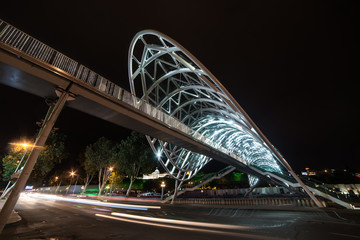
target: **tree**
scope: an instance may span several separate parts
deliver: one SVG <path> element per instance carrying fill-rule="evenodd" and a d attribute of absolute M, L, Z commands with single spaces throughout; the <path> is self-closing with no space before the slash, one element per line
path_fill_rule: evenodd
<path fill-rule="evenodd" d="M 26 151 L 23 147 L 19 146 L 15 146 L 11 148 L 9 152 L 2 160 L 3 169 L 2 178 L 3 181 L 9 181 L 11 178 L 11 176 L 14 172 L 17 166 L 20 162 L 21 158 L 23 157 L 26 152 Z"/>
<path fill-rule="evenodd" d="M 63 159 L 65 159 L 68 155 L 65 146 L 66 135 L 62 134 L 63 133 L 52 132 L 49 137 L 39 156 L 34 168 L 33 173 L 32 171 L 30 182 L 37 183 L 39 184 L 55 166 L 57 164 L 61 163 Z"/>
<path fill-rule="evenodd" d="M 111 185 L 110 190 L 111 194 L 114 189 L 121 187 L 123 180 L 124 176 L 121 172 L 117 171 L 113 171 L 112 173 L 111 171 L 111 174 L 109 178 L 109 182 Z"/>
<path fill-rule="evenodd" d="M 79 157 L 82 161 L 81 162 L 85 171 L 86 175 L 85 179 L 84 180 L 84 188 L 82 192 L 83 193 L 87 192 L 86 191 L 87 186 L 90 184 L 96 174 L 97 170 L 97 168 L 93 162 L 89 159 L 85 157 L 85 153 L 81 153 Z"/>
<path fill-rule="evenodd" d="M 56 186 L 56 188 L 54 192 L 56 194 L 58 191 L 61 185 L 68 184 L 70 184 L 71 180 L 71 179 L 69 176 L 69 172 L 61 170 L 56 170 L 52 176 L 50 178 L 50 182 L 49 180 L 50 185 Z"/>
<path fill-rule="evenodd" d="M 67 155 L 65 148 L 65 135 L 53 132 L 49 137 L 45 145 L 42 149 L 36 164 L 30 178 L 29 182 L 33 184 L 36 183 L 40 183 L 49 172 L 53 169 L 56 164 L 61 162 Z M 3 171 L 2 175 L 3 181 L 7 181 L 11 179 L 11 176 L 14 172 L 18 164 L 21 160 L 24 157 L 24 158 L 19 169 L 25 164 L 26 158 L 25 154 L 30 152 L 31 144 L 26 145 L 22 144 L 13 144 L 8 154 L 2 159 Z"/>
<path fill-rule="evenodd" d="M 85 165 L 85 170 L 90 176 L 94 170 L 98 172 L 99 187 L 99 191 L 98 195 L 100 195 L 113 169 L 113 158 L 114 144 L 109 140 L 104 137 L 101 137 L 94 143 L 86 147 L 85 154 L 85 160 L 84 167 Z"/>
<path fill-rule="evenodd" d="M 125 140 L 122 140 L 121 143 L 115 146 L 115 159 L 117 163 L 118 168 L 130 179 L 129 187 L 125 196 L 129 196 L 131 189 L 133 183 L 141 171 L 145 174 L 150 172 L 156 165 L 153 154 L 146 140 L 144 135 L 133 131 L 129 137 Z"/>

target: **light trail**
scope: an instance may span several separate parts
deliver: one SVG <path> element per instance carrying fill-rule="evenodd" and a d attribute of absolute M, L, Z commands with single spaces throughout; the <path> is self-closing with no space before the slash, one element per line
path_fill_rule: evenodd
<path fill-rule="evenodd" d="M 256 239 L 281 240 L 285 238 L 283 238 L 260 235 L 256 235 L 245 233 L 230 232 L 215 230 L 198 228 L 190 227 L 177 226 L 158 223 L 157 223 L 135 220 L 107 215 L 99 214 L 94 214 L 98 217 L 106 218 L 114 220 L 122 221 L 132 223 L 161 227 L 174 229 L 191 231 L 202 232 L 212 234 L 226 235 L 245 238 L 246 239 Z"/>
<path fill-rule="evenodd" d="M 188 221 L 171 219 L 159 218 L 150 217 L 135 215 L 121 213 L 113 212 L 110 214 L 113 215 L 123 217 L 147 221 L 158 222 L 175 224 L 182 225 L 186 225 L 203 227 L 216 228 L 229 229 L 246 230 L 253 229 L 252 227 L 244 226 L 233 225 L 221 224 L 210 223 L 204 222 L 200 222 Z"/>
<path fill-rule="evenodd" d="M 341 237 L 354 238 L 360 238 L 360 236 L 346 234 L 338 233 L 330 232 L 330 234 L 336 235 Z"/>
<path fill-rule="evenodd" d="M 27 197 L 42 198 L 40 199 L 54 200 L 70 202 L 77 203 L 92 205 L 107 207 L 125 209 L 140 210 L 157 209 L 161 209 L 161 207 L 159 206 L 136 205 L 125 204 L 113 203 L 102 202 L 97 200 L 75 199 L 67 198 L 53 195 L 33 193 L 34 194 L 26 194 Z"/>

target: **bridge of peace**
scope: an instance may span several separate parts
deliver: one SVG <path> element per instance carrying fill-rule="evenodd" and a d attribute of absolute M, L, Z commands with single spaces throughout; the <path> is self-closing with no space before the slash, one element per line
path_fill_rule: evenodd
<path fill-rule="evenodd" d="M 147 30 L 137 33 L 131 42 L 128 57 L 128 74 L 131 92 L 129 92 L 86 67 L 0 19 L 0 83 L 44 98 L 57 99 L 56 103 L 51 105 L 44 124 L 35 144 L 41 146 L 45 143 L 48 134 L 65 104 L 70 107 L 118 125 L 145 134 L 151 147 L 164 168 L 178 183 L 174 195 L 175 197 L 183 182 L 191 179 L 206 164 L 213 159 L 229 165 L 229 170 L 237 169 L 248 174 L 250 187 L 255 187 L 259 181 L 264 181 L 285 187 L 291 190 L 302 188 L 318 207 L 323 207 L 317 196 L 328 199 L 346 208 L 353 209 L 353 205 L 324 187 L 313 182 L 298 177 L 284 158 L 264 135 L 243 109 L 214 75 L 189 52 L 173 39 L 157 31 Z M 26 182 L 19 179 L 13 191 L 22 191 Z M 27 163 L 22 174 L 30 174 L 33 165 Z M 32 154 L 35 164 L 37 156 L 35 147 Z"/>

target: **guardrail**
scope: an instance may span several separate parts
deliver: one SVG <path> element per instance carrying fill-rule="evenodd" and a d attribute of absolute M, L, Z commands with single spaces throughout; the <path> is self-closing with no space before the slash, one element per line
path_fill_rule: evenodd
<path fill-rule="evenodd" d="M 305 198 L 298 198 L 294 199 L 286 198 L 232 198 L 183 198 L 181 199 L 177 199 L 177 203 L 188 204 L 214 205 L 225 205 L 248 206 L 283 206 L 304 207 L 316 207 L 315 203 L 311 199 Z M 326 203 L 323 200 L 322 203 L 326 207 Z"/>

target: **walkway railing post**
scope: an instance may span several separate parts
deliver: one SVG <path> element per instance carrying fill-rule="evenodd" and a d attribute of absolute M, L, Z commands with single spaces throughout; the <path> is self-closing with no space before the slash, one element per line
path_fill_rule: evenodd
<path fill-rule="evenodd" d="M 35 143 L 31 151 L 25 166 L 11 193 L 9 197 L 5 203 L 0 213 L 0 235 L 4 228 L 17 202 L 21 192 L 22 192 L 31 173 L 34 167 L 41 150 L 41 147 L 43 147 L 54 125 L 69 96 L 69 91 L 62 93 L 54 106 L 50 106 L 47 116 L 35 142 Z M 71 87 L 69 85 L 68 89 Z"/>

